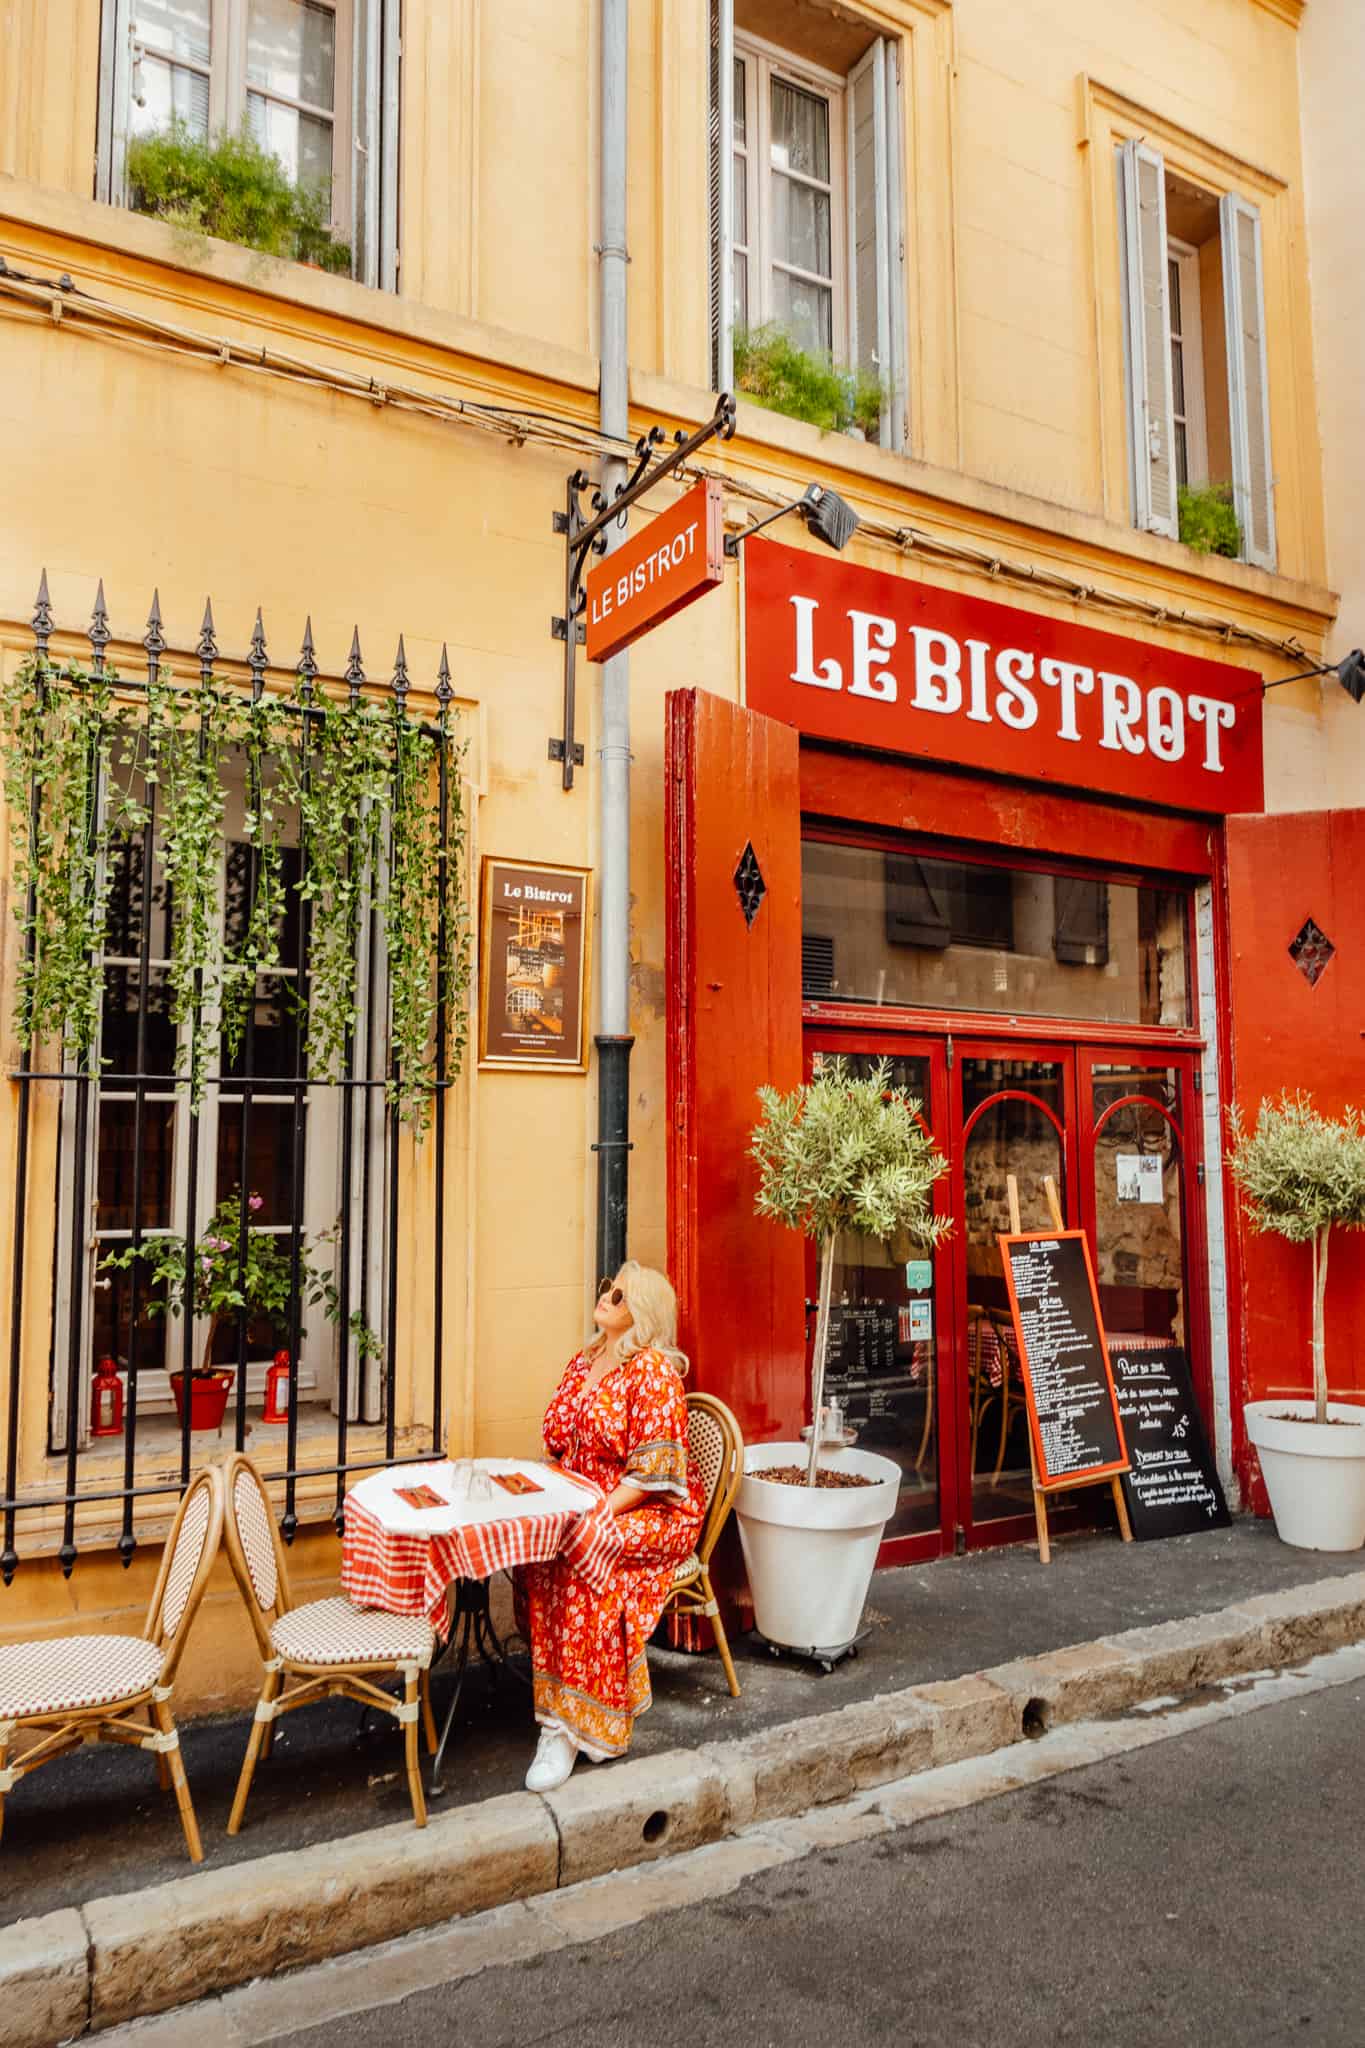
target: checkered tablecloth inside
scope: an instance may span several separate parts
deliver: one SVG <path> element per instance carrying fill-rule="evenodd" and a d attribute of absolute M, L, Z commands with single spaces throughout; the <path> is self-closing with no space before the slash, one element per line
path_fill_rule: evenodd
<path fill-rule="evenodd" d="M 582 1556 L 574 1561 L 590 1580 L 609 1567 L 614 1527 L 598 1526 L 601 1495 L 585 1481 L 569 1481 L 532 1461 L 488 1460 L 491 1469 L 517 1470 L 545 1482 L 548 1505 L 538 1510 L 536 1496 L 506 1496 L 505 1501 L 477 1504 L 478 1521 L 453 1520 L 459 1509 L 416 1511 L 395 1500 L 397 1486 L 425 1484 L 450 1497 L 451 1467 L 434 1464 L 389 1468 L 354 1487 L 346 1494 L 341 1589 L 355 1604 L 399 1615 L 426 1617 L 444 1633 L 447 1589 L 456 1578 L 486 1578 L 494 1572 L 557 1557 L 572 1532 Z"/>

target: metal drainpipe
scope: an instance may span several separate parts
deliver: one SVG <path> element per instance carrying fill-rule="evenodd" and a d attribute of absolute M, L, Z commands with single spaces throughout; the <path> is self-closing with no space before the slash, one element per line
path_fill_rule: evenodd
<path fill-rule="evenodd" d="M 597 1063 L 598 1075 L 597 1196 L 597 1267 L 599 1274 L 613 1274 L 626 1256 L 629 1144 L 630 982 L 630 741 L 629 658 L 624 652 L 602 665 L 600 715 L 600 852 Z M 629 431 L 627 321 L 627 154 L 628 0 L 600 0 L 600 241 L 599 246 L 600 422 L 604 432 L 624 439 Z M 608 498 L 627 475 L 624 461 L 603 464 L 602 489 Z M 613 526 L 609 548 L 625 536 Z"/>

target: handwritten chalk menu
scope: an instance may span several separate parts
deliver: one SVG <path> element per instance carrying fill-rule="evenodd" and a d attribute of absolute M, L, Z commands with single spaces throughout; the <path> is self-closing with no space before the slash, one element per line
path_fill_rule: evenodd
<path fill-rule="evenodd" d="M 1197 1406 L 1185 1353 L 1179 1345 L 1125 1347 L 1117 1338 L 1111 1342 L 1110 1357 L 1132 1467 L 1122 1480 L 1134 1536 L 1142 1541 L 1230 1525 L 1230 1519 Z"/>
<path fill-rule="evenodd" d="M 827 1357 L 827 1374 L 839 1377 L 860 1378 L 878 1374 L 894 1374 L 897 1369 L 897 1311 L 893 1304 L 871 1300 L 860 1300 L 831 1305 Z"/>
<path fill-rule="evenodd" d="M 1101 1325 L 1095 1282 L 1083 1231 L 1067 1231 L 1048 1234 L 1002 1235 L 999 1240 L 1020 1353 L 1039 1482 L 1043 1487 L 1122 1473 L 1128 1465 L 1122 1424 Z"/>
<path fill-rule="evenodd" d="M 926 1348 L 902 1339 L 897 1305 L 884 1301 L 861 1299 L 831 1305 L 825 1386 L 826 1398 L 838 1400 L 850 1425 L 860 1426 L 889 1418 L 908 1428 L 911 1411 L 923 1400 L 925 1383 L 923 1363 L 916 1371 L 916 1361 Z"/>

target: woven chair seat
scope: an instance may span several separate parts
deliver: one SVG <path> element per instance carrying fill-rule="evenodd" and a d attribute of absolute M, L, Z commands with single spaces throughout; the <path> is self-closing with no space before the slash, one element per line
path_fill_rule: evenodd
<path fill-rule="evenodd" d="M 164 1647 L 138 1636 L 88 1635 L 22 1643 L 0 1648 L 0 1720 L 18 1720 L 115 1703 L 149 1690 L 158 1679 L 165 1657 Z"/>
<path fill-rule="evenodd" d="M 376 1610 L 359 1608 L 343 1596 L 333 1596 L 288 1609 L 270 1624 L 270 1637 L 275 1650 L 291 1664 L 313 1666 L 414 1663 L 422 1667 L 429 1666 L 436 1646 L 435 1631 L 425 1619 L 395 1616 Z"/>
<path fill-rule="evenodd" d="M 675 1566 L 674 1575 L 674 1584 L 679 1585 L 684 1583 L 694 1576 L 700 1569 L 700 1560 L 695 1551 Z"/>

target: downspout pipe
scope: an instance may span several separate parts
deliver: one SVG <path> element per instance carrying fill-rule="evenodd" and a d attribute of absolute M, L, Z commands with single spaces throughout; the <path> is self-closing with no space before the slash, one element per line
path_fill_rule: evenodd
<path fill-rule="evenodd" d="M 601 665 L 598 750 L 600 818 L 597 1069 L 597 1272 L 612 1275 L 626 1257 L 628 1215 L 630 1020 L 630 741 L 629 656 L 622 652 Z M 625 441 L 629 433 L 627 305 L 627 154 L 628 0 L 600 0 L 599 241 L 600 423 L 604 432 Z M 626 463 L 612 459 L 602 466 L 602 491 L 607 499 L 626 478 Z M 625 536 L 613 526 L 608 549 Z"/>

